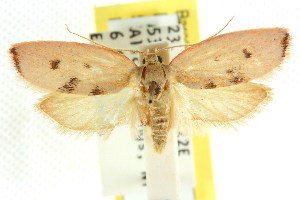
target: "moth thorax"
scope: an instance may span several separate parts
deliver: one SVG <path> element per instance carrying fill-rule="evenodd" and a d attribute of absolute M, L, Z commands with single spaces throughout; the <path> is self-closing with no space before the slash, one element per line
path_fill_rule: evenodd
<path fill-rule="evenodd" d="M 143 86 L 145 90 L 147 98 L 149 99 L 149 103 L 152 103 L 153 101 L 154 100 L 159 99 L 160 95 L 163 91 L 167 80 L 166 79 L 166 75 L 162 64 L 157 64 L 153 65 L 148 65 L 144 66 L 141 76 L 141 83 Z"/>

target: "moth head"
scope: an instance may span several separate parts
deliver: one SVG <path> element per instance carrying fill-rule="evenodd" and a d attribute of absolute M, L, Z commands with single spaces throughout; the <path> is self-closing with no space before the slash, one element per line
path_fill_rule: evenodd
<path fill-rule="evenodd" d="M 163 63 L 163 60 L 161 56 L 154 53 L 147 53 L 149 54 L 145 54 L 142 60 L 142 64 L 143 66 L 152 65 L 158 65 Z"/>

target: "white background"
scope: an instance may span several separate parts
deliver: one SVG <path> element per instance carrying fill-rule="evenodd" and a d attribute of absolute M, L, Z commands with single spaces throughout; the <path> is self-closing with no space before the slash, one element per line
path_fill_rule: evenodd
<path fill-rule="evenodd" d="M 94 31 L 94 24 L 93 7 L 97 5 L 106 5 L 129 2 L 124 0 L 47 0 L 34 1 L 30 0 L 3 0 L 0 5 L 0 47 L 1 51 L 0 66 L 0 168 L 0 198 L 17 200 L 36 199 L 87 199 L 91 200 L 106 199 L 101 196 L 97 136 L 81 137 L 77 135 L 66 135 L 55 132 L 55 124 L 34 109 L 33 105 L 41 95 L 16 78 L 16 73 L 8 59 L 7 51 L 11 43 L 36 40 L 85 41 L 68 33 L 63 25 L 67 23 L 72 30 L 85 36 Z M 222 0 L 206 1 L 198 1 L 199 16 L 202 38 L 206 38 L 212 35 L 222 28 L 231 17 L 236 16 L 224 32 L 253 28 L 281 26 L 289 28 L 294 39 L 289 61 L 285 63 L 281 70 L 267 82 L 274 90 L 274 100 L 259 114 L 245 125 L 238 127 L 237 131 L 228 130 L 212 131 L 211 142 L 217 200 L 260 200 L 271 199 L 276 200 L 283 199 L 300 200 L 300 164 L 299 160 L 300 146 L 300 131 L 298 130 L 300 107 L 299 89 L 300 81 L 299 49 L 300 11 L 296 1 L 284 1 L 272 0 L 268 1 L 256 0 L 246 1 L 234 0 L 220 1 Z"/>

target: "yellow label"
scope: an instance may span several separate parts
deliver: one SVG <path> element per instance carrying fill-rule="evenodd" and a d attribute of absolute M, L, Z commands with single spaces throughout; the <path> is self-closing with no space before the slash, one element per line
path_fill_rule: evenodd
<path fill-rule="evenodd" d="M 111 6 L 97 7 L 95 9 L 95 13 L 96 31 L 99 32 L 103 31 L 107 31 L 107 21 L 111 19 L 119 19 L 136 17 L 143 16 L 148 16 L 164 14 L 178 14 L 180 23 L 184 25 L 185 38 L 185 42 L 188 44 L 199 42 L 199 34 L 197 13 L 197 9 L 196 0 L 159 0 L 155 1 L 148 1 L 135 3 L 115 5 Z"/>
<path fill-rule="evenodd" d="M 176 13 L 179 17 L 179 22 L 184 25 L 185 43 L 190 44 L 199 42 L 199 33 L 196 0 L 157 0 L 153 1 L 149 1 L 126 4 L 117 5 L 101 7 L 95 7 L 95 12 L 96 32 L 107 31 L 108 24 L 107 21 L 111 19 L 122 19 L 143 16 L 150 16 L 164 14 L 172 14 Z M 215 200 L 214 184 L 210 150 L 210 142 L 208 136 L 195 136 L 193 141 L 194 145 L 194 149 L 196 177 L 195 200 Z M 119 196 L 114 200 L 123 200 L 123 197 Z"/>
<path fill-rule="evenodd" d="M 213 179 L 213 174 L 211 157 L 210 148 L 210 140 L 208 136 L 208 135 L 201 137 L 203 136 L 197 136 L 197 132 L 193 138 L 194 148 L 195 167 L 196 171 L 196 187 L 194 193 L 195 191 L 195 200 L 215 200 L 214 184 Z"/>

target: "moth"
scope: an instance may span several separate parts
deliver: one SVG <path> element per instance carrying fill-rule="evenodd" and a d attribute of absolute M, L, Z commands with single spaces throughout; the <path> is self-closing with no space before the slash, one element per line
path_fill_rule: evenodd
<path fill-rule="evenodd" d="M 286 56 L 290 40 L 290 36 L 287 29 L 281 28 L 264 28 L 234 32 L 212 37 L 191 46 L 183 51 L 168 64 L 164 64 L 162 58 L 156 53 L 141 52 L 143 57 L 141 67 L 137 65 L 125 56 L 108 48 L 80 43 L 49 41 L 25 42 L 12 45 L 10 52 L 12 60 L 17 71 L 24 79 L 37 86 L 51 92 L 40 101 L 39 108 L 61 125 L 69 129 L 84 131 L 99 131 L 108 136 L 116 126 L 129 124 L 135 130 L 141 125 L 150 127 L 152 132 L 153 146 L 156 152 L 160 153 L 164 150 L 168 135 L 175 130 L 187 133 L 198 127 L 209 125 L 228 125 L 232 122 L 249 117 L 262 104 L 269 98 L 271 89 L 264 85 L 250 82 L 251 80 L 262 77 L 280 66 Z"/>

